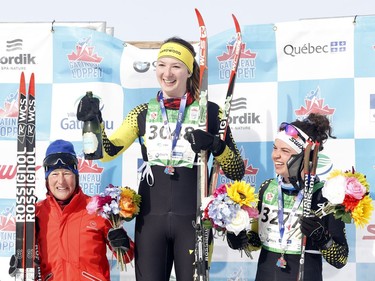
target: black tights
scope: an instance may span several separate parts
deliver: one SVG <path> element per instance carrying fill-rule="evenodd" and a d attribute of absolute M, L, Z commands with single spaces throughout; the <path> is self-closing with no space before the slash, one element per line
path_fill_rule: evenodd
<path fill-rule="evenodd" d="M 192 223 L 195 218 L 195 214 L 187 215 L 179 215 L 172 213 L 157 215 L 138 216 L 136 221 L 135 242 L 136 247 L 135 256 L 135 272 L 137 281 L 169 281 L 173 263 L 175 268 L 177 281 L 191 281 L 193 277 L 194 248 L 195 244 L 195 231 Z"/>

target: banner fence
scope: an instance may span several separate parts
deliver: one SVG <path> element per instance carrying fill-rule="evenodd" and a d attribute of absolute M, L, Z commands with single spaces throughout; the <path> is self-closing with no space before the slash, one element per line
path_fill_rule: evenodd
<path fill-rule="evenodd" d="M 335 139 L 328 139 L 320 155 L 317 173 L 323 180 L 332 169 L 348 170 L 354 166 L 356 170 L 366 174 L 371 188 L 371 197 L 375 197 L 375 16 L 370 16 L 349 17 L 306 20 L 272 24 L 242 26 L 243 46 L 229 122 L 235 139 L 245 161 L 246 169 L 244 180 L 257 187 L 265 180 L 275 176 L 271 156 L 274 136 L 280 123 L 306 117 L 311 111 L 326 114 L 333 124 Z M 82 152 L 82 123 L 76 119 L 77 104 L 86 91 L 92 91 L 100 100 L 102 113 L 108 136 L 119 127 L 127 113 L 135 106 L 156 96 L 159 87 L 155 75 L 155 65 L 158 49 L 142 49 L 113 37 L 113 29 L 107 28 L 104 22 L 100 29 L 58 24 L 51 29 L 51 23 L 2 23 L 0 27 L 0 251 L 0 264 L 1 280 L 13 280 L 7 275 L 9 258 L 15 251 L 15 211 L 17 126 L 18 106 L 17 101 L 20 73 L 25 71 L 26 81 L 33 72 L 36 81 L 37 195 L 39 199 L 44 199 L 46 191 L 42 162 L 45 151 L 50 141 L 60 138 L 72 141 L 78 154 L 79 162 L 80 182 L 84 192 L 90 195 L 98 194 L 109 184 L 129 186 L 136 189 L 139 181 L 138 168 L 142 163 L 139 143 L 135 143 L 120 157 L 110 162 L 85 161 Z M 347 224 L 347 236 L 350 247 L 349 262 L 343 269 L 338 270 L 324 262 L 324 280 L 371 280 L 375 273 L 375 217 L 363 230 Z M 235 31 L 227 30 L 208 38 L 209 99 L 223 106 L 229 78 Z M 216 237 L 210 279 L 214 281 L 254 280 L 258 253 L 254 253 L 252 260 L 229 248 L 221 237 Z M 134 267 L 129 265 L 126 272 L 120 273 L 113 260 L 111 275 L 113 280 L 134 280 Z M 134 235 L 134 221 L 124 224 L 130 236 Z M 218 184 L 227 183 L 228 179 L 220 175 Z"/>

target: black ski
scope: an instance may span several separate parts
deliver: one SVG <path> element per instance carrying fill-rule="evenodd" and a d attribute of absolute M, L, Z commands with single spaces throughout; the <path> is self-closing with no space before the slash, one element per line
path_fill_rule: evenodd
<path fill-rule="evenodd" d="M 34 266 L 35 252 L 35 204 L 37 200 L 35 193 L 35 167 L 36 163 L 35 144 L 35 87 L 34 74 L 31 75 L 28 93 L 26 93 L 26 86 L 24 73 L 22 71 L 20 80 L 19 97 L 18 135 L 17 138 L 17 165 L 16 188 L 16 249 L 14 258 L 11 261 L 11 266 L 14 270 L 8 272 L 18 280 L 35 280 L 35 270 Z"/>
<path fill-rule="evenodd" d="M 234 44 L 234 50 L 232 62 L 232 66 L 229 81 L 222 117 L 220 121 L 219 130 L 219 135 L 222 140 L 225 140 L 228 125 L 228 121 L 234 89 L 238 65 L 240 60 L 242 45 L 242 39 L 241 30 L 238 22 L 235 16 L 232 14 L 235 26 L 236 32 L 236 40 Z M 210 179 L 210 187 L 209 187 L 211 194 L 213 193 L 216 188 L 218 179 L 218 175 L 220 170 L 220 165 L 215 159 L 213 165 L 211 172 Z"/>
<path fill-rule="evenodd" d="M 207 173 L 208 171 L 207 164 L 208 166 L 207 151 L 201 150 L 197 158 L 198 169 L 197 182 L 197 208 L 195 225 L 196 237 L 195 253 L 194 274 L 194 281 L 205 281 L 209 280 L 209 266 L 208 262 L 209 244 L 209 230 L 205 229 L 202 224 L 202 212 L 201 207 L 203 198 L 208 196 L 208 177 Z M 200 94 L 199 107 L 199 119 L 198 128 L 207 131 L 207 114 L 208 92 L 208 82 L 207 59 L 208 42 L 207 39 L 206 27 L 203 18 L 197 8 L 195 10 L 199 25 L 200 32 L 199 53 L 200 80 L 199 83 Z"/>

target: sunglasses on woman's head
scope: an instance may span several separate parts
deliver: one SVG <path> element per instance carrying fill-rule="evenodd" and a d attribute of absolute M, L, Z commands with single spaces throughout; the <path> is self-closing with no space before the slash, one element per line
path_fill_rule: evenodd
<path fill-rule="evenodd" d="M 284 122 L 280 124 L 279 131 L 285 131 L 285 132 L 287 135 L 297 139 L 299 137 L 304 141 L 302 142 L 306 142 L 306 140 L 298 130 L 292 125 L 286 122 Z"/>

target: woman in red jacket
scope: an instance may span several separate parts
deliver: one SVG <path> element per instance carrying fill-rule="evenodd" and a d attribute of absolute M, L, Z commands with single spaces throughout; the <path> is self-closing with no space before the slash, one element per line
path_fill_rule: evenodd
<path fill-rule="evenodd" d="M 127 263 L 133 258 L 133 243 L 128 237 L 124 228 L 112 229 L 109 221 L 95 214 L 88 214 L 86 207 L 91 198 L 83 193 L 79 184 L 79 177 L 77 167 L 78 162 L 72 143 L 62 140 L 56 140 L 48 146 L 43 164 L 45 171 L 47 194 L 46 199 L 37 203 L 36 208 L 36 213 L 38 224 L 38 232 L 37 236 L 39 249 L 42 280 L 59 280 L 63 281 L 86 280 L 110 280 L 110 269 L 106 254 L 108 245 L 113 252 L 118 246 L 128 250 L 124 258 Z"/>

